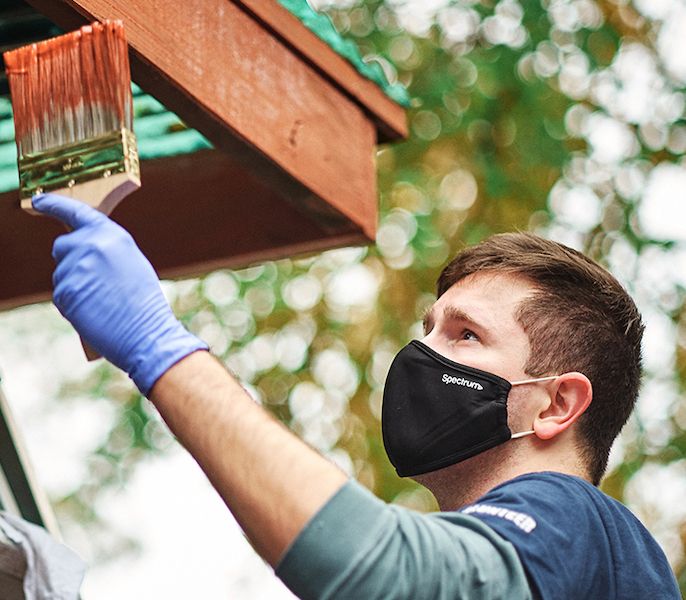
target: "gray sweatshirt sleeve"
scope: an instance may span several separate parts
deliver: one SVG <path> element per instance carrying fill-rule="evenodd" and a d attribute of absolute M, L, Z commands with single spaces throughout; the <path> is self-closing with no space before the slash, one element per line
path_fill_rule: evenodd
<path fill-rule="evenodd" d="M 408 599 L 530 600 L 532 596 L 523 568 L 513 546 L 477 519 L 458 513 L 441 513 L 426 515 L 382 502 L 356 482 L 350 481 L 312 518 L 287 551 L 275 572 L 297 596 L 304 600 L 316 599 L 395 600 Z"/>

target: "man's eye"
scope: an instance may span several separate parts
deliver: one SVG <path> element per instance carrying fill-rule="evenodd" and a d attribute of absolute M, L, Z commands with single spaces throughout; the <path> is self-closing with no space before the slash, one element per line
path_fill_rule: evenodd
<path fill-rule="evenodd" d="M 473 332 L 470 330 L 466 329 L 462 332 L 461 339 L 471 341 L 478 341 L 479 339 L 477 335 Z"/>

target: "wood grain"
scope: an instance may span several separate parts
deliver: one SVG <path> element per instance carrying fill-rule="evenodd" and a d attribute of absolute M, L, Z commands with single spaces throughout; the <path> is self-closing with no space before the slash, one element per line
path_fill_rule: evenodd
<path fill-rule="evenodd" d="M 360 75 L 354 67 L 344 58 L 331 49 L 327 44 L 308 29 L 292 14 L 277 2 L 261 0 L 235 0 L 236 4 L 242 5 L 259 19 L 286 43 L 290 45 L 325 76 L 333 81 L 359 103 L 374 121 L 379 133 L 379 141 L 385 142 L 407 137 L 408 133 L 407 121 L 404 109 L 388 97 L 374 82 Z"/>
<path fill-rule="evenodd" d="M 137 82 L 190 125 L 203 133 L 218 147 L 234 156 L 275 188 L 286 193 L 296 200 L 303 187 L 360 226 L 370 239 L 374 237 L 376 225 L 376 186 L 373 156 L 376 139 L 376 127 L 368 114 L 381 112 L 378 108 L 361 107 L 361 98 L 336 84 L 336 78 L 322 76 L 322 60 L 315 68 L 295 43 L 296 25 L 290 22 L 288 44 L 266 24 L 264 10 L 260 19 L 233 0 L 205 0 L 198 3 L 179 0 L 125 0 L 115 3 L 105 0 L 28 0 L 32 5 L 62 26 L 73 26 L 92 19 L 118 18 L 124 21 L 132 55 L 132 72 Z M 300 23 L 300 36 L 310 39 L 310 32 Z"/>

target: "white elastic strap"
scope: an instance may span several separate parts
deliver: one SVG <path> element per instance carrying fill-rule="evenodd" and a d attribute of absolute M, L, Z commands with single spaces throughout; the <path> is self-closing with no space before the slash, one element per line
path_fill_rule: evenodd
<path fill-rule="evenodd" d="M 510 382 L 512 386 L 527 384 L 544 381 L 549 381 L 557 379 L 560 376 L 548 376 L 539 378 L 535 378 L 524 380 L 514 382 Z"/>
<path fill-rule="evenodd" d="M 528 430 L 530 431 L 525 431 L 517 433 L 511 435 L 511 439 L 515 439 L 527 436 L 528 435 L 534 434 L 536 432 L 533 430 Z"/>
<path fill-rule="evenodd" d="M 538 378 L 534 378 L 515 382 L 511 382 L 512 386 L 532 383 L 544 381 L 549 381 L 557 379 L 559 376 L 549 376 Z M 511 435 L 511 439 L 515 439 L 524 437 L 535 433 L 535 430 L 529 430 L 527 431 L 519 432 Z"/>

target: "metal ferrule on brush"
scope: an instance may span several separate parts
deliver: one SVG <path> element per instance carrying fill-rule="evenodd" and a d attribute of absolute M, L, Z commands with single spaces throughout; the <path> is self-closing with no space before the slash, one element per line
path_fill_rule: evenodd
<path fill-rule="evenodd" d="M 131 131 L 124 128 L 98 137 L 53 148 L 48 151 L 29 154 L 18 158 L 20 186 L 20 196 L 22 200 L 29 199 L 36 194 L 67 188 L 98 178 L 105 178 L 125 172 L 139 180 L 140 171 L 135 134 Z"/>

